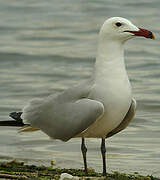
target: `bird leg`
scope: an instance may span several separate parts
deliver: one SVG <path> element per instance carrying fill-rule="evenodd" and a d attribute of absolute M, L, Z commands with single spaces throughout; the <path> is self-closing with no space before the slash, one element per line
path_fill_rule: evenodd
<path fill-rule="evenodd" d="M 105 176 L 107 175 L 106 170 L 106 153 L 105 140 L 106 139 L 102 138 L 101 147 L 101 151 L 103 163 L 103 171 L 102 175 Z"/>
<path fill-rule="evenodd" d="M 87 150 L 86 146 L 85 145 L 85 140 L 86 139 L 82 138 L 81 150 L 82 152 L 84 164 L 84 170 L 86 175 L 88 175 L 87 164 L 86 156 Z"/>

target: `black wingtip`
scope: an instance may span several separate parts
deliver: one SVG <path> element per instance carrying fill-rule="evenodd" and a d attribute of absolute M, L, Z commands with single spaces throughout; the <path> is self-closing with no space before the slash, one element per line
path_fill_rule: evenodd
<path fill-rule="evenodd" d="M 10 117 L 19 122 L 22 122 L 22 117 L 21 119 L 22 112 L 13 112 L 9 114 Z"/>
<path fill-rule="evenodd" d="M 21 119 L 22 112 L 13 112 L 8 115 L 12 118 L 13 118 L 13 120 L 1 121 L 0 122 L 0 126 L 14 126 L 21 127 L 25 125 L 23 122 L 22 117 Z"/>
<path fill-rule="evenodd" d="M 25 123 L 12 120 L 7 121 L 9 120 L 5 121 L 0 121 L 0 126 L 12 126 L 21 127 L 25 125 L 23 124 Z"/>

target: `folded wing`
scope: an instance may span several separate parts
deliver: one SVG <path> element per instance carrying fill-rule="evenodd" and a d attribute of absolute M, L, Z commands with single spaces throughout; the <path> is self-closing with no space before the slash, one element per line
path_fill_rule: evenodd
<path fill-rule="evenodd" d="M 80 133 L 86 129 L 92 124 L 101 116 L 103 115 L 104 109 L 103 105 L 101 102 L 87 98 L 91 87 L 86 85 L 86 88 L 80 86 L 72 88 L 67 90 L 63 93 L 57 96 L 50 96 L 45 99 L 40 99 L 32 100 L 29 105 L 26 106 L 23 111 L 22 117 L 27 123 L 31 124 L 32 127 L 41 129 L 45 133 L 52 138 L 61 140 L 66 141 Z"/>

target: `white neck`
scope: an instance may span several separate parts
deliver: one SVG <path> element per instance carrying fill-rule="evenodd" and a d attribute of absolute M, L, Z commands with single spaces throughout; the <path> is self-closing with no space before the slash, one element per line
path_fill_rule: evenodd
<path fill-rule="evenodd" d="M 101 82 L 102 81 L 108 78 L 115 76 L 115 77 L 120 75 L 127 76 L 124 63 L 124 54 L 123 43 L 119 41 L 115 40 L 107 39 L 101 35 L 100 35 L 99 39 L 97 56 L 95 66 L 95 70 L 94 75 L 95 81 L 98 80 L 98 82 L 101 78 Z"/>

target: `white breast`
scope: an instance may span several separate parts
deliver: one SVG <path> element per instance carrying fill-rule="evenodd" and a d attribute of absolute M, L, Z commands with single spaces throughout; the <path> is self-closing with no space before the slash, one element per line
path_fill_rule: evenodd
<path fill-rule="evenodd" d="M 130 107 L 132 96 L 131 92 L 131 88 L 125 68 L 123 60 L 121 61 L 112 61 L 114 62 L 108 64 L 104 63 L 103 62 L 103 67 L 101 67 L 101 71 L 97 73 L 95 78 L 95 82 L 91 91 L 89 98 L 97 100 L 103 103 L 104 105 L 105 112 L 103 116 L 99 119 L 85 131 L 83 132 L 83 136 L 86 137 L 104 137 L 111 131 L 119 125 L 123 120 Z"/>

